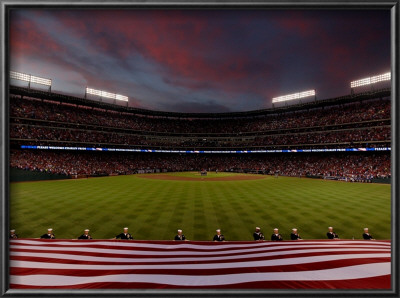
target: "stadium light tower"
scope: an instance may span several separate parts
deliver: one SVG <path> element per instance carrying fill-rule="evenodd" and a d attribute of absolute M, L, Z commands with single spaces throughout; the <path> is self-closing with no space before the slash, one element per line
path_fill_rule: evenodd
<path fill-rule="evenodd" d="M 21 73 L 13 71 L 10 71 L 10 78 L 13 79 L 24 81 L 28 82 L 28 88 L 30 88 L 31 83 L 34 83 L 47 86 L 49 87 L 49 91 L 51 92 L 51 90 L 52 80 L 50 79 L 39 77 L 28 74 Z"/>
<path fill-rule="evenodd" d="M 274 104 L 280 102 L 285 102 L 285 105 L 287 105 L 287 101 L 295 100 L 299 99 L 299 103 L 301 103 L 301 98 L 305 98 L 307 97 L 314 96 L 315 101 L 316 99 L 316 94 L 315 89 L 313 90 L 311 90 L 300 92 L 287 95 L 276 97 L 272 99 L 272 104 L 274 108 Z"/>
<path fill-rule="evenodd" d="M 130 99 L 126 96 L 118 94 L 106 92 L 107 91 L 98 90 L 86 87 L 85 96 L 86 99 L 88 94 L 94 95 L 100 97 L 100 101 L 102 101 L 102 98 L 107 98 L 114 99 L 114 103 L 115 105 L 117 100 L 126 102 L 128 107 L 129 100 Z"/>
<path fill-rule="evenodd" d="M 371 89 L 373 90 L 374 83 L 375 84 L 384 81 L 392 80 L 391 79 L 391 73 L 389 72 L 384 74 L 373 76 L 374 77 L 369 77 L 362 79 L 354 81 L 353 81 L 350 83 L 351 87 L 351 94 L 355 93 L 354 92 L 354 88 L 355 88 L 367 85 L 371 85 Z"/>

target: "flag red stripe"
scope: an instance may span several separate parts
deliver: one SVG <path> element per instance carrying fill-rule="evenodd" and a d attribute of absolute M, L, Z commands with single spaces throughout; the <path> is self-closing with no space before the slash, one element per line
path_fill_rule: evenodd
<path fill-rule="evenodd" d="M 61 254 L 76 255 L 78 256 L 84 254 L 87 256 L 112 258 L 135 259 L 135 258 L 146 259 L 165 258 L 171 261 L 177 260 L 179 259 L 196 258 L 196 260 L 207 259 L 211 257 L 215 260 L 220 259 L 229 259 L 240 258 L 243 254 L 246 258 L 253 257 L 267 257 L 268 255 L 277 257 L 295 254 L 320 253 L 325 253 L 329 252 L 332 253 L 336 251 L 347 252 L 345 251 L 352 252 L 356 251 L 360 253 L 371 252 L 389 252 L 390 248 L 359 248 L 337 247 L 315 247 L 303 249 L 305 248 L 277 250 L 261 250 L 256 252 L 240 253 L 215 254 L 180 254 L 176 252 L 172 254 L 167 254 L 162 251 L 155 252 L 151 252 L 151 254 L 143 254 L 133 251 L 129 254 L 120 254 L 117 250 L 113 252 L 113 249 L 107 249 L 107 252 L 99 251 L 88 251 L 84 248 L 75 251 L 63 250 L 41 249 L 42 250 L 20 249 L 11 248 L 10 250 L 13 255 L 21 255 L 21 253 L 29 253 L 25 255 L 38 254 L 57 255 Z"/>
<path fill-rule="evenodd" d="M 363 259 L 355 259 L 335 261 L 329 261 L 314 263 L 295 265 L 267 266 L 238 268 L 220 269 L 127 269 L 99 270 L 69 269 L 49 269 L 15 268 L 11 269 L 10 274 L 15 275 L 29 275 L 33 274 L 56 275 L 81 276 L 94 276 L 116 274 L 157 274 L 190 275 L 217 275 L 239 273 L 262 272 L 291 272 L 315 270 L 321 270 L 356 265 L 386 262 L 390 262 L 390 258 L 376 258 L 367 260 Z"/>
<path fill-rule="evenodd" d="M 371 241 L 359 240 L 320 240 L 286 241 L 279 242 L 265 241 L 260 242 L 250 241 L 245 242 L 241 241 L 227 242 L 195 241 L 184 242 L 180 241 L 156 241 L 152 242 L 148 241 L 104 240 L 68 240 L 24 239 L 15 239 L 10 241 L 11 246 L 17 246 L 21 245 L 25 247 L 29 246 L 34 247 L 62 247 L 71 248 L 76 247 L 80 248 L 84 247 L 89 248 L 100 248 L 107 249 L 112 246 L 119 250 L 139 250 L 149 251 L 153 250 L 174 251 L 187 251 L 210 252 L 240 250 L 251 250 L 255 248 L 270 248 L 279 249 L 286 246 L 291 249 L 297 247 L 318 245 L 319 247 L 324 246 L 330 246 L 337 245 L 344 246 L 348 245 L 355 246 L 371 246 L 375 247 L 379 246 L 386 247 L 390 247 L 390 242 L 386 240 Z"/>
<path fill-rule="evenodd" d="M 198 256 L 203 255 L 233 255 L 253 253 L 283 251 L 293 251 L 307 249 L 352 249 L 389 249 L 391 248 L 386 246 L 360 245 L 331 245 L 327 246 L 317 245 L 311 245 L 303 246 L 301 245 L 289 247 L 280 246 L 274 247 L 264 247 L 254 248 L 247 250 L 242 249 L 240 250 L 220 250 L 216 252 L 210 252 L 187 250 L 177 250 L 167 251 L 153 248 L 149 250 L 145 249 L 138 249 L 134 248 L 127 249 L 113 246 L 111 251 L 110 247 L 105 248 L 91 247 L 80 247 L 50 246 L 49 247 L 37 246 L 10 245 L 11 251 L 49 251 L 55 253 L 61 253 L 65 252 L 70 253 L 84 251 L 88 253 L 101 253 L 106 254 L 110 251 L 109 253 L 114 254 L 116 253 L 120 255 L 130 255 L 134 253 L 142 255 L 156 255 L 158 252 L 165 256 L 170 255 L 177 255 L 183 257 L 187 255 L 194 255 Z"/>
<path fill-rule="evenodd" d="M 151 265 L 156 263 L 160 265 L 167 265 L 175 262 L 170 261 L 161 256 L 157 258 L 151 258 L 147 257 L 140 259 L 140 262 L 131 261 L 131 258 L 125 257 L 122 262 L 114 262 L 113 259 L 106 256 L 98 256 L 105 260 L 100 261 L 90 260 L 88 255 L 82 256 L 82 260 L 73 259 L 71 258 L 63 259 L 50 255 L 47 257 L 25 256 L 20 256 L 10 255 L 10 260 L 28 261 L 52 263 L 65 264 L 77 264 L 110 265 L 142 265 L 147 264 Z M 299 258 L 300 256 L 303 258 L 317 256 L 323 256 L 327 254 L 326 252 L 313 252 L 315 253 L 293 254 L 289 255 L 267 256 L 263 256 L 249 257 L 243 256 L 239 258 L 224 260 L 212 260 L 212 263 L 243 262 L 262 261 L 282 259 Z M 206 264 L 211 262 L 209 258 L 202 259 L 198 258 L 192 261 L 184 260 L 178 260 L 178 264 Z M 356 254 L 360 255 L 373 254 L 377 256 L 382 256 L 391 252 L 389 251 L 380 252 L 372 251 L 363 251 Z M 333 251 L 328 253 L 330 256 L 355 254 L 353 251 Z M 145 262 L 148 260 L 154 262 Z M 135 258 L 139 260 L 139 257 Z"/>

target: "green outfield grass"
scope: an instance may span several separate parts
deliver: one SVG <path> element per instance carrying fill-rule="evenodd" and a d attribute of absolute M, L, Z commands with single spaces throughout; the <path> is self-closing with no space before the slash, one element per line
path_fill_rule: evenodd
<path fill-rule="evenodd" d="M 10 226 L 15 229 L 20 237 L 38 237 L 52 227 L 57 238 L 77 238 L 85 228 L 89 228 L 94 239 L 105 239 L 113 237 L 121 232 L 123 227 L 128 226 L 135 239 L 142 240 L 168 240 L 173 238 L 178 228 L 182 228 L 187 238 L 193 240 L 211 240 L 217 228 L 221 228 L 227 240 L 251 240 L 255 226 L 260 226 L 268 240 L 274 227 L 278 227 L 283 237 L 287 240 L 293 227 L 297 227 L 301 236 L 305 239 L 326 239 L 327 226 L 332 226 L 342 239 L 360 239 L 364 227 L 369 227 L 371 234 L 377 239 L 391 239 L 391 210 L 390 185 L 351 183 L 311 179 L 282 177 L 276 178 L 269 176 L 259 180 L 233 181 L 170 181 L 141 178 L 135 175 L 72 180 L 14 183 L 10 184 Z M 199 173 L 178 173 L 177 175 L 191 175 L 198 178 Z M 215 176 L 230 175 L 230 173 L 211 173 Z"/>

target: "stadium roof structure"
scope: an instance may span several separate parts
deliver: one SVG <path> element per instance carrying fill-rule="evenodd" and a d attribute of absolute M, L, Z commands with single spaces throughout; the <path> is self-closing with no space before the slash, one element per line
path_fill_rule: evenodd
<path fill-rule="evenodd" d="M 241 112 L 213 113 L 188 113 L 170 112 L 150 110 L 124 106 L 115 105 L 110 103 L 88 100 L 83 97 L 82 98 L 63 94 L 32 89 L 11 85 L 9 87 L 9 93 L 11 94 L 30 97 L 36 97 L 42 99 L 49 100 L 78 105 L 83 105 L 95 108 L 115 110 L 115 111 L 129 113 L 146 116 L 170 118 L 199 118 L 197 119 L 214 118 L 220 119 L 229 118 L 237 118 L 256 117 L 270 114 L 283 113 L 300 110 L 327 107 L 340 104 L 344 104 L 375 98 L 386 97 L 391 95 L 391 88 L 386 88 L 359 93 L 351 94 L 344 96 L 298 104 L 288 106 L 276 107 L 268 109 L 264 109 Z"/>

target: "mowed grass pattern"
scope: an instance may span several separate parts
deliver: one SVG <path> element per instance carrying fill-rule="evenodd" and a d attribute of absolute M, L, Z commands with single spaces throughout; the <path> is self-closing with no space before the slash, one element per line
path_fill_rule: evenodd
<path fill-rule="evenodd" d="M 46 232 L 47 227 L 52 227 L 57 238 L 75 238 L 82 234 L 85 228 L 89 228 L 94 239 L 109 239 L 120 233 L 126 225 L 136 240 L 172 240 L 178 228 L 182 228 L 187 238 L 193 240 L 211 240 L 217 228 L 221 228 L 227 240 L 251 240 L 255 226 L 260 226 L 268 240 L 274 227 L 278 227 L 284 239 L 288 240 L 293 227 L 298 228 L 300 235 L 305 239 L 326 239 L 327 226 L 332 226 L 342 239 L 361 239 L 363 228 L 368 227 L 372 235 L 377 239 L 390 239 L 391 221 L 390 185 L 350 183 L 299 178 L 265 176 L 259 180 L 233 181 L 172 181 L 147 179 L 133 175 L 129 176 L 106 177 L 76 180 L 49 181 L 20 183 L 12 183 L 10 187 L 10 224 L 21 238 L 35 238 Z"/>

